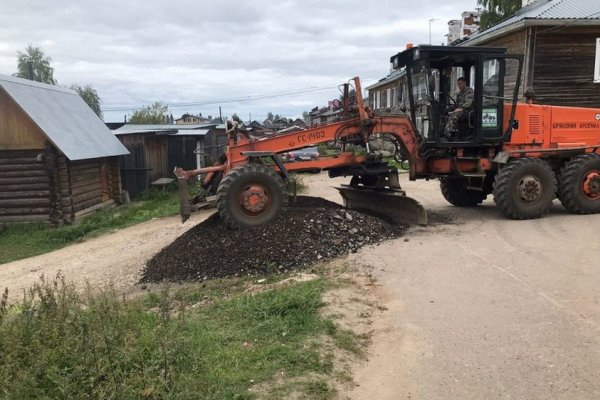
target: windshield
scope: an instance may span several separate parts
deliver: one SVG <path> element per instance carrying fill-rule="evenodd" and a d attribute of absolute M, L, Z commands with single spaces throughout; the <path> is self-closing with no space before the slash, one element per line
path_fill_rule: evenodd
<path fill-rule="evenodd" d="M 431 107 L 429 88 L 429 70 L 425 63 L 417 63 L 411 67 L 411 74 L 412 110 L 414 123 L 419 133 L 430 138 L 432 129 L 430 122 L 430 105 Z"/>

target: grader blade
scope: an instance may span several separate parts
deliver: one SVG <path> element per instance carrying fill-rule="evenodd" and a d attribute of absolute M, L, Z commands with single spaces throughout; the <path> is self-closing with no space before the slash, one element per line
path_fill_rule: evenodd
<path fill-rule="evenodd" d="M 188 220 L 191 214 L 191 208 L 187 183 L 187 179 L 183 177 L 178 177 L 178 181 L 180 204 L 180 214 L 182 223 Z"/>
<path fill-rule="evenodd" d="M 425 226 L 428 223 L 427 218 L 427 213 L 423 206 L 416 200 L 405 195 L 404 191 L 387 189 L 383 190 L 378 190 L 360 186 L 343 185 L 337 188 L 344 200 L 344 204 L 347 208 L 368 211 L 396 223 Z"/>

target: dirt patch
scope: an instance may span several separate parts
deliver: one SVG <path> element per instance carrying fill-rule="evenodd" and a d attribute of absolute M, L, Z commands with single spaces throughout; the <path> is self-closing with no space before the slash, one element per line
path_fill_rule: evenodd
<path fill-rule="evenodd" d="M 141 281 L 148 282 L 199 280 L 232 276 L 255 275 L 286 271 L 311 265 L 318 261 L 330 259 L 356 251 L 364 245 L 380 243 L 385 240 L 401 236 L 406 230 L 406 226 L 390 224 L 376 217 L 351 210 L 347 210 L 337 204 L 318 198 L 300 196 L 281 218 L 274 223 L 249 229 L 235 231 L 227 229 L 216 214 L 191 229 L 162 250 L 147 262 Z"/>

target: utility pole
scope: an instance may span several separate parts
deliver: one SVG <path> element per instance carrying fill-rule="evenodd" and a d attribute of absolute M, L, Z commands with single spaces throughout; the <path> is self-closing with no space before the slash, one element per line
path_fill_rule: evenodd
<path fill-rule="evenodd" d="M 433 21 L 437 21 L 439 19 L 433 18 L 431 19 L 429 19 L 429 45 L 433 44 L 432 43 L 431 24 Z"/>
<path fill-rule="evenodd" d="M 222 123 L 224 122 L 222 118 L 222 113 L 221 106 L 219 106 L 219 114 L 221 123 Z"/>

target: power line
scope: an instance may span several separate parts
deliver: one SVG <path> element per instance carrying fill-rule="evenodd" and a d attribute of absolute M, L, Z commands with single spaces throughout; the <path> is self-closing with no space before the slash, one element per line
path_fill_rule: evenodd
<path fill-rule="evenodd" d="M 298 90 L 279 93 L 275 93 L 226 99 L 219 99 L 203 101 L 172 103 L 166 104 L 170 108 L 176 108 L 198 106 L 202 106 L 222 104 L 244 102 L 281 97 L 285 97 L 302 94 L 315 93 L 339 88 L 339 85 L 334 86 L 330 85 L 328 86 L 307 88 Z M 144 106 L 111 106 L 102 108 L 102 112 L 129 111 L 143 109 Z M 367 78 L 365 81 L 371 80 L 376 78 Z"/>

